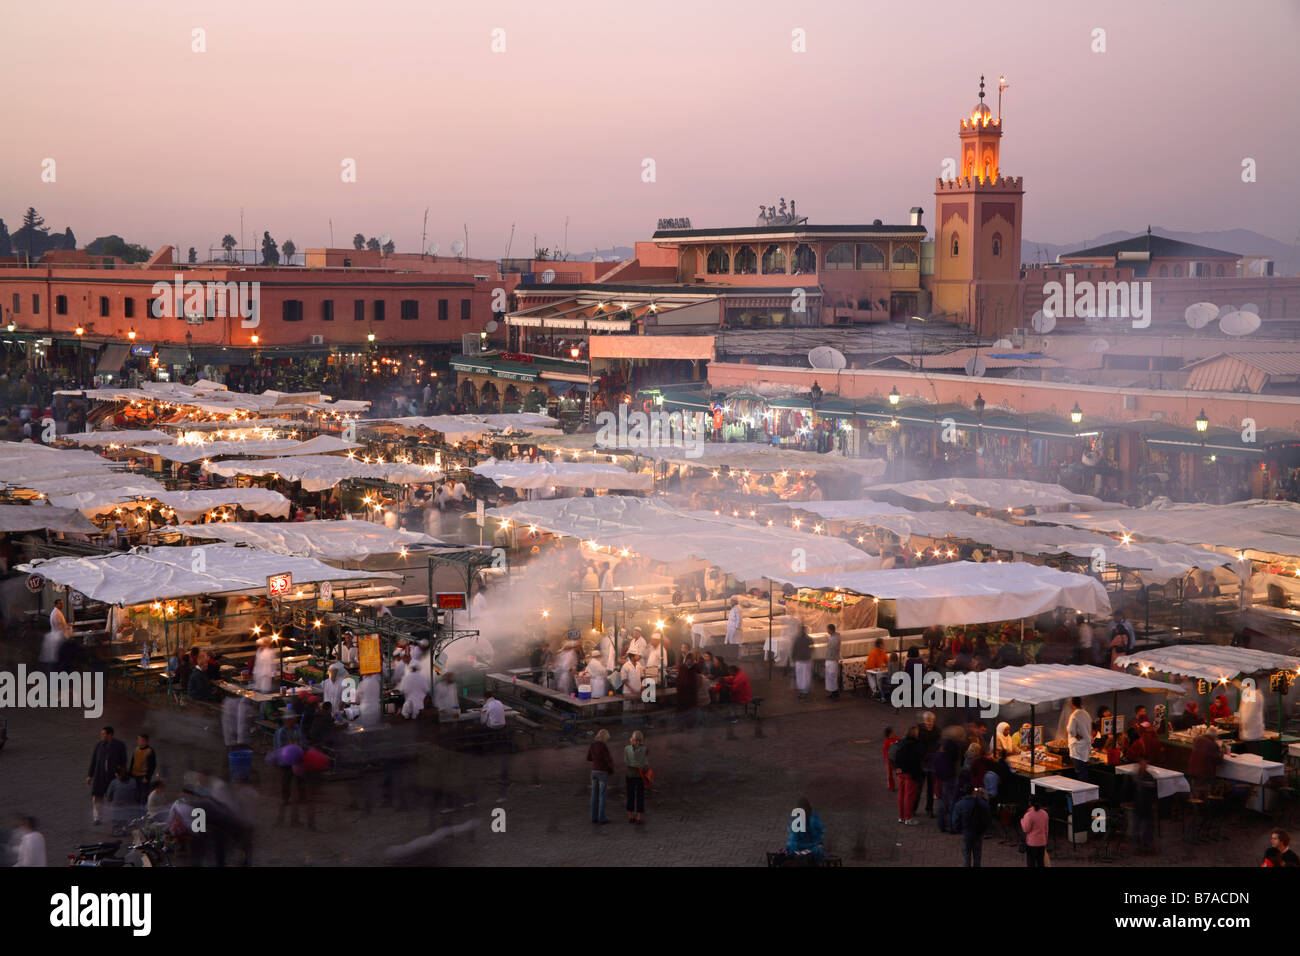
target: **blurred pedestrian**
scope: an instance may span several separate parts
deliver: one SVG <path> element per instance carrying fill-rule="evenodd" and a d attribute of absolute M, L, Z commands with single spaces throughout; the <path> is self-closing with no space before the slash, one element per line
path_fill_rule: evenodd
<path fill-rule="evenodd" d="M 594 742 L 590 745 L 586 760 L 592 764 L 590 780 L 591 784 L 590 813 L 591 822 L 595 824 L 605 824 L 609 822 L 606 816 L 607 794 L 609 777 L 613 770 L 612 758 L 607 745 L 610 736 L 607 730 L 602 729 L 597 733 Z"/>
<path fill-rule="evenodd" d="M 648 748 L 644 742 L 644 737 L 641 731 L 634 731 L 624 751 L 627 800 L 628 823 L 644 824 L 644 800 L 646 787 L 649 780 L 650 768 L 648 760 Z"/>

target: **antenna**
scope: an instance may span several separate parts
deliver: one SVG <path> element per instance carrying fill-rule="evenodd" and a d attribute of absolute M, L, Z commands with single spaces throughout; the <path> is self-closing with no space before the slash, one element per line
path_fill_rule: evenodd
<path fill-rule="evenodd" d="M 427 234 L 427 221 L 429 209 L 426 207 L 424 217 L 422 230 L 421 249 L 424 250 L 426 246 Z M 424 253 L 422 252 L 422 258 Z"/>
<path fill-rule="evenodd" d="M 564 259 L 567 260 L 568 252 L 567 236 L 569 220 L 567 214 L 564 220 L 563 241 Z"/>
<path fill-rule="evenodd" d="M 510 256 L 510 252 L 513 240 L 513 236 L 515 231 L 515 223 L 512 222 L 510 234 L 508 240 L 504 258 L 509 259 Z"/>
<path fill-rule="evenodd" d="M 328 219 L 330 235 L 330 245 L 332 249 L 334 246 L 334 237 L 332 223 L 332 218 Z"/>
<path fill-rule="evenodd" d="M 469 252 L 468 229 L 467 223 L 463 224 L 464 236 L 464 257 L 469 259 Z"/>

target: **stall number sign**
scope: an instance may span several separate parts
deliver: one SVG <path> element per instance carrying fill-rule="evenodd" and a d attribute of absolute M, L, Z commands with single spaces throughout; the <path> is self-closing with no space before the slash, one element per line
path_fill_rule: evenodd
<path fill-rule="evenodd" d="M 476 503 L 476 522 L 479 527 L 483 527 L 485 524 L 485 506 L 483 498 L 479 498 Z"/>
<path fill-rule="evenodd" d="M 323 582 L 319 587 L 318 599 L 317 602 L 318 610 L 329 611 L 333 609 L 333 595 L 332 584 L 329 582 Z"/>
<path fill-rule="evenodd" d="M 26 583 L 27 589 L 33 593 L 41 591 L 44 586 L 45 582 L 44 578 L 38 574 L 32 574 L 27 578 Z"/>
<path fill-rule="evenodd" d="M 267 585 L 267 593 L 269 598 L 274 599 L 282 598 L 288 595 L 292 587 L 292 577 L 291 573 L 286 573 L 282 574 L 270 575 L 266 578 Z"/>
<path fill-rule="evenodd" d="M 464 592 L 455 592 L 453 593 L 438 593 L 436 596 L 436 607 L 440 610 L 461 610 L 466 608 L 466 596 Z"/>
<path fill-rule="evenodd" d="M 359 637 L 359 670 L 362 675 L 379 674 L 382 668 L 379 635 L 373 634 Z"/>

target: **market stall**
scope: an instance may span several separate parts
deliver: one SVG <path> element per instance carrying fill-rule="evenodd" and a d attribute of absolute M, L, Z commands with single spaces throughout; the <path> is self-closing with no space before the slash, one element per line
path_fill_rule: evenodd
<path fill-rule="evenodd" d="M 469 470 L 505 488 L 540 491 L 562 488 L 577 489 L 651 491 L 654 478 L 649 474 L 632 473 L 617 465 L 594 462 L 519 462 L 490 459 Z"/>

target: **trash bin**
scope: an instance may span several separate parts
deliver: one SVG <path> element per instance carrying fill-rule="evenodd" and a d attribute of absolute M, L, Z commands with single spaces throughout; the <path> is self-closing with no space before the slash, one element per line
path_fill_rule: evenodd
<path fill-rule="evenodd" d="M 249 750 L 230 751 L 228 756 L 230 780 L 234 782 L 245 782 L 250 778 L 253 752 Z"/>

